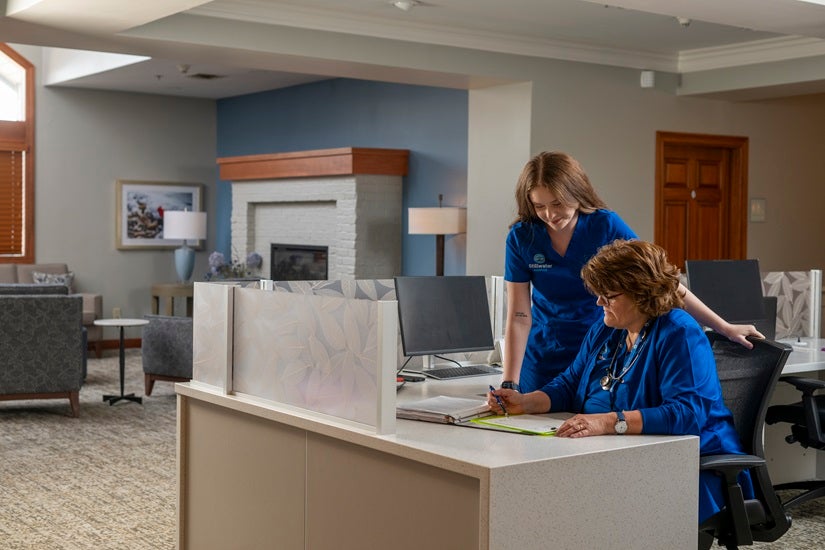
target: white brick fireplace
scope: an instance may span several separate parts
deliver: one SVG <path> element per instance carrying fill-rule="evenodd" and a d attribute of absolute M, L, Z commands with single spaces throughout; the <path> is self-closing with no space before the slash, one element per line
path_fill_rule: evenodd
<path fill-rule="evenodd" d="M 331 150 L 220 159 L 221 177 L 232 181 L 232 208 L 231 231 L 233 256 L 244 259 L 247 253 L 255 251 L 265 258 L 261 276 L 269 277 L 270 247 L 272 243 L 328 247 L 328 278 L 387 278 L 401 273 L 402 174 L 371 173 L 391 170 L 357 165 L 359 152 L 384 152 L 389 150 L 359 149 L 338 149 Z M 320 161 L 325 165 L 315 171 L 333 172 L 362 171 L 368 173 L 308 175 L 304 177 L 284 177 L 308 172 L 305 164 L 307 155 L 314 162 Z M 328 167 L 331 156 L 336 159 L 349 156 L 350 167 L 344 169 Z M 403 172 L 407 172 L 405 151 Z M 380 160 L 387 161 L 384 153 Z"/>

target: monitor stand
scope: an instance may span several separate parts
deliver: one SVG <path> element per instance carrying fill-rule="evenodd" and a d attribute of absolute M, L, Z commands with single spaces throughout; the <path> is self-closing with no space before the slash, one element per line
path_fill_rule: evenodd
<path fill-rule="evenodd" d="M 422 356 L 422 371 L 432 370 L 436 365 L 434 356 L 428 354 Z"/>

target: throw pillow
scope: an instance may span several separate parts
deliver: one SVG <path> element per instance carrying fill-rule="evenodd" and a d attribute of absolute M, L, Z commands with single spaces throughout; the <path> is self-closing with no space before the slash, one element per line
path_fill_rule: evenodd
<path fill-rule="evenodd" d="M 74 272 L 70 272 L 59 274 L 46 273 L 35 271 L 32 272 L 33 282 L 36 284 L 62 284 L 68 287 L 70 295 L 73 292 L 72 285 L 74 276 Z"/>

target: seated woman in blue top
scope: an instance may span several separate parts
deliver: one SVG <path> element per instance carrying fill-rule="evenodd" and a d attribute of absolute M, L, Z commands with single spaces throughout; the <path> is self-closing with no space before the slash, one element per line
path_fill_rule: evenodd
<path fill-rule="evenodd" d="M 529 161 L 521 173 L 515 193 L 519 216 L 512 226 L 506 240 L 505 277 L 507 288 L 507 316 L 505 328 L 502 387 L 529 392 L 541 387 L 569 366 L 577 352 L 586 332 L 601 313 L 584 286 L 580 276 L 581 269 L 600 247 L 617 239 L 635 239 L 638 235 L 614 212 L 610 211 L 594 189 L 580 164 L 566 153 L 544 152 Z M 686 309 L 698 321 L 748 348 L 752 347 L 746 336 L 762 336 L 753 325 L 738 325 L 727 323 L 684 287 L 680 286 Z"/>
<path fill-rule="evenodd" d="M 607 434 L 667 434 L 700 436 L 700 454 L 743 453 L 731 414 L 724 404 L 710 344 L 699 324 L 682 309 L 684 302 L 679 289 L 678 269 L 667 262 L 665 250 L 650 242 L 618 240 L 601 248 L 587 263 L 581 273 L 585 285 L 603 311 L 603 317 L 590 328 L 573 363 L 564 372 L 537 391 L 522 394 L 514 390 L 500 389 L 489 394 L 488 401 L 492 409 L 501 411 L 494 396 L 501 397 L 509 414 L 563 411 L 578 413 L 560 426 L 556 436 L 573 438 Z M 699 517 L 700 523 L 718 511 L 723 504 L 721 478 L 710 472 L 700 472 Z M 753 489 L 746 471 L 740 480 L 747 496 Z"/>

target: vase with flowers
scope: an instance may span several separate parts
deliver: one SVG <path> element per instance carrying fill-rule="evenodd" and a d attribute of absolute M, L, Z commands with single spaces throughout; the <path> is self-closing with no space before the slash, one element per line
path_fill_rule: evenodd
<path fill-rule="evenodd" d="M 242 262 L 236 258 L 227 261 L 223 253 L 215 251 L 210 254 L 208 259 L 209 269 L 205 276 L 206 281 L 217 279 L 236 279 L 247 278 L 256 275 L 263 263 L 263 259 L 261 255 L 256 252 L 252 252 L 247 255 L 245 262 Z"/>

